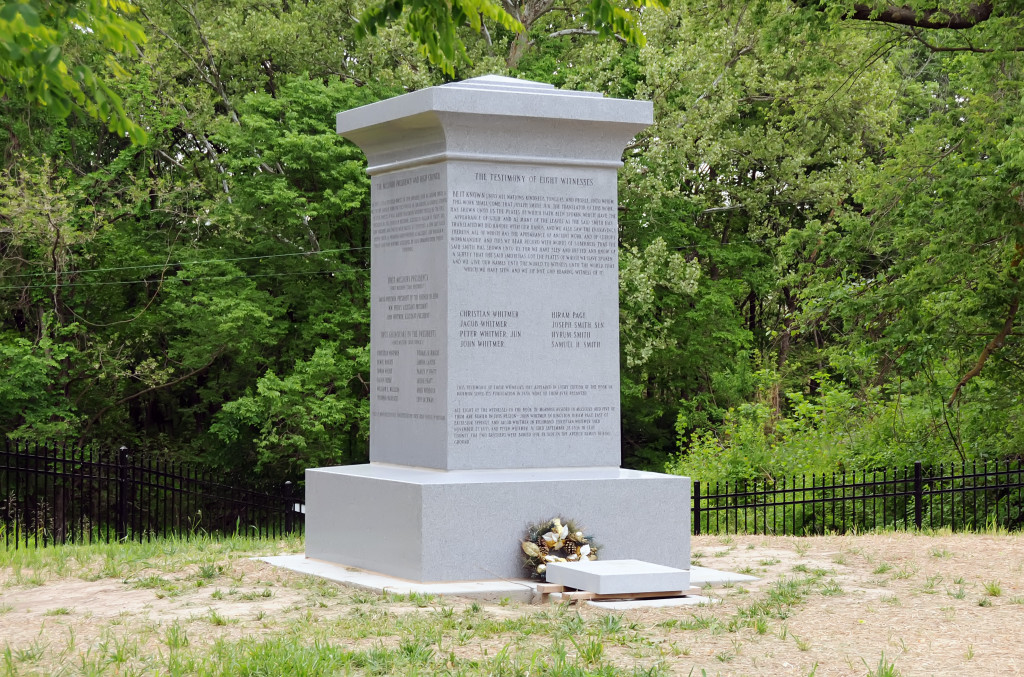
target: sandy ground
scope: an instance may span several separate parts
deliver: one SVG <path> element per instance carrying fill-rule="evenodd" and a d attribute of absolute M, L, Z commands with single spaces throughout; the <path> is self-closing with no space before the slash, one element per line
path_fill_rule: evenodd
<path fill-rule="evenodd" d="M 883 654 L 903 675 L 1018 675 L 1024 673 L 1024 539 L 1020 535 L 1004 536 L 969 535 L 923 536 L 904 534 L 808 538 L 704 537 L 695 539 L 694 548 L 702 565 L 733 571 L 748 571 L 761 579 L 756 583 L 714 591 L 724 602 L 712 613 L 725 620 L 780 579 L 803 575 L 793 568 L 825 569 L 825 583 L 792 608 L 790 617 L 770 625 L 764 636 L 746 628 L 736 633 L 700 634 L 698 641 L 690 641 L 684 630 L 677 641 L 687 642 L 693 661 L 673 661 L 685 675 L 694 664 L 712 674 L 809 675 L 863 675 L 876 669 Z M 652 623 L 672 615 L 672 611 L 661 610 L 641 618 Z"/>
<path fill-rule="evenodd" d="M 604 657 L 624 669 L 637 665 L 637 645 L 646 647 L 676 675 L 864 675 L 876 670 L 883 655 L 904 675 L 1018 675 L 1024 673 L 1024 537 L 1017 535 L 920 535 L 894 533 L 804 538 L 745 536 L 693 538 L 694 561 L 700 565 L 759 576 L 755 583 L 703 591 L 721 601 L 710 606 L 635 610 L 616 613 L 646 640 L 606 645 Z M 25 651 L 75 642 L 80 648 L 130 632 L 146 638 L 141 643 L 158 645 L 170 624 L 202 624 L 204 640 L 280 633 L 283 619 L 309 613 L 340 617 L 351 612 L 353 591 L 246 559 L 226 560 L 207 582 L 195 569 L 172 573 L 140 570 L 125 578 L 36 577 L 27 572 L 0 571 L 0 650 Z M 778 582 L 812 576 L 817 583 L 806 587 L 803 597 L 760 625 L 742 623 L 744 610 L 765 597 Z M 484 604 L 485 613 L 497 617 L 538 613 L 537 606 Z M 387 602 L 388 613 L 430 612 L 411 603 Z M 583 606 L 579 612 L 589 620 L 610 612 Z M 484 643 L 466 646 L 472 652 L 491 648 Z M 231 621 L 221 625 L 208 620 L 217 616 Z M 507 640 L 491 638 L 495 651 Z M 466 601 L 446 600 L 442 603 L 464 606 Z"/>

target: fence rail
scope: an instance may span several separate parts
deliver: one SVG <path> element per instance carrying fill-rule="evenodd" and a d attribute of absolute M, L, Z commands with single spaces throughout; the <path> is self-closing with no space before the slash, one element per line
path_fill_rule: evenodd
<path fill-rule="evenodd" d="M 275 487 L 255 486 L 239 477 L 217 477 L 197 466 L 132 454 L 126 449 L 95 451 L 48 445 L 6 444 L 0 450 L 0 540 L 6 548 L 28 545 L 45 546 L 59 543 L 149 539 L 174 534 L 198 532 L 213 534 L 246 533 L 271 537 L 304 530 L 303 492 L 290 482 Z M 741 482 L 693 483 L 691 517 L 693 533 L 754 533 L 796 535 L 866 531 L 883 527 L 969 530 L 993 526 L 1016 530 L 1024 528 L 1024 464 L 1017 460 L 994 463 L 928 468 L 919 463 L 909 468 Z"/>
<path fill-rule="evenodd" d="M 38 546 L 72 542 L 93 542 L 131 539 L 146 540 L 166 535 L 199 532 L 211 534 L 243 533 L 276 536 L 304 528 L 303 514 L 295 509 L 302 499 L 294 495 L 290 481 L 278 487 L 260 487 L 233 477 L 216 477 L 209 471 L 193 465 L 128 453 L 128 448 L 96 451 L 66 446 L 16 444 L 7 442 L 0 451 L 0 539 L 6 548 L 32 544 Z"/>
<path fill-rule="evenodd" d="M 692 495 L 692 533 L 755 533 L 795 535 L 865 531 L 883 527 L 910 528 L 946 528 L 963 531 L 995 526 L 1016 530 L 1024 526 L 1024 466 L 1019 460 L 927 468 L 919 462 L 910 468 L 782 478 L 774 481 L 725 482 L 712 485 L 694 481 Z"/>

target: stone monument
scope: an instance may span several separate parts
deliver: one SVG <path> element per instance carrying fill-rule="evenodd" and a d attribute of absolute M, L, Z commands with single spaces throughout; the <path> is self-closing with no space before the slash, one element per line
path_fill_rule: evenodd
<path fill-rule="evenodd" d="M 689 569 L 689 479 L 621 469 L 617 254 L 617 171 L 625 144 L 653 121 L 652 103 L 604 98 L 600 93 L 557 90 L 551 85 L 490 75 L 415 92 L 337 114 L 337 130 L 368 155 L 372 207 L 370 464 L 310 469 L 306 473 L 306 556 L 421 582 L 522 578 L 519 542 L 527 526 L 559 515 L 580 521 L 602 546 L 601 559 L 629 558 Z"/>

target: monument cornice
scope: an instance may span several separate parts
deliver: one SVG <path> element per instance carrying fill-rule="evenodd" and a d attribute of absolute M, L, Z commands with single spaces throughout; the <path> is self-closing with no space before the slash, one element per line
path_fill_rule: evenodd
<path fill-rule="evenodd" d="M 536 120 L 551 120 L 635 125 L 637 132 L 653 123 L 653 104 L 647 101 L 607 98 L 602 93 L 560 90 L 549 84 L 490 75 L 420 90 L 339 113 L 337 117 L 337 133 L 345 135 L 351 131 L 370 128 L 416 117 L 429 112 L 474 116 L 490 116 Z"/>
<path fill-rule="evenodd" d="M 622 150 L 632 138 L 653 123 L 652 102 L 607 98 L 599 93 L 558 90 L 551 85 L 496 76 L 486 76 L 462 82 L 428 88 L 337 114 L 337 131 L 365 151 L 371 175 L 448 161 L 613 169 L 621 168 Z"/>
<path fill-rule="evenodd" d="M 463 162 L 497 163 L 548 166 L 606 168 L 617 169 L 623 166 L 623 162 L 619 160 L 577 159 L 555 158 L 550 156 L 489 154 L 443 152 L 408 159 L 369 166 L 366 172 L 371 176 L 388 172 L 446 162 L 458 161 Z"/>

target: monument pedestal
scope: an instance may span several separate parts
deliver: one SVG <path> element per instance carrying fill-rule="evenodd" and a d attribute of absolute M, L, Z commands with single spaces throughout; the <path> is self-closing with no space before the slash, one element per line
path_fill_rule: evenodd
<path fill-rule="evenodd" d="M 563 468 L 451 471 L 440 471 L 371 462 L 365 465 L 322 468 L 306 471 L 306 557 L 341 563 L 410 580 L 435 582 L 526 577 L 519 545 L 527 524 L 543 522 L 557 516 L 578 520 L 599 546 L 601 559 L 637 559 L 682 569 L 689 569 L 689 522 L 690 496 L 689 478 L 615 468 Z"/>
<path fill-rule="evenodd" d="M 625 145 L 654 121 L 651 102 L 604 98 L 600 93 L 561 91 L 548 84 L 488 76 L 419 91 L 338 114 L 337 129 L 366 152 L 371 180 L 371 259 L 370 465 L 306 470 L 306 556 L 422 582 L 526 577 L 520 543 L 528 525 L 559 517 L 578 521 L 602 547 L 601 557 L 644 560 L 677 568 L 689 567 L 689 479 L 621 469 L 618 291 L 617 171 Z"/>

